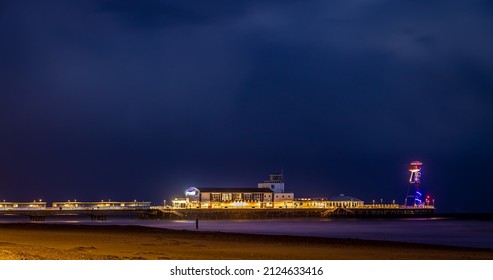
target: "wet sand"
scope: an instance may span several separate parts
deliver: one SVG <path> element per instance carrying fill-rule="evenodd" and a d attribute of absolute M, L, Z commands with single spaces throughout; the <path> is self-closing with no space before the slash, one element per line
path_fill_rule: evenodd
<path fill-rule="evenodd" d="M 90 260 L 137 259 L 163 260 L 198 259 L 226 260 L 244 259 L 291 260 L 298 259 L 313 260 L 317 259 L 330 260 L 345 260 L 349 259 L 366 260 L 380 260 L 397 259 L 401 260 L 466 259 L 493 259 L 493 249 L 464 248 L 448 246 L 415 244 L 396 242 L 309 237 L 279 236 L 210 232 L 170 230 L 135 226 L 108 226 L 62 225 L 35 223 L 27 224 L 0 224 L 0 259 L 21 260 Z"/>

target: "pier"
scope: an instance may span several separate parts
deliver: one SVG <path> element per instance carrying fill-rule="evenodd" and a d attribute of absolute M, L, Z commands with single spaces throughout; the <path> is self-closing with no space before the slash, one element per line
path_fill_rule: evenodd
<path fill-rule="evenodd" d="M 161 206 L 154 207 L 148 206 L 121 206 L 84 208 L 42 207 L 12 208 L 8 209 L 0 207 L 0 216 L 23 216 L 27 217 L 32 221 L 46 221 L 49 217 L 62 216 L 88 216 L 94 221 L 103 221 L 108 219 L 108 217 L 123 216 L 135 216 L 142 219 L 172 219 L 176 220 L 185 219 L 262 219 L 285 218 L 323 218 L 344 217 L 365 218 L 420 217 L 430 217 L 434 215 L 435 208 L 431 206 L 415 207 L 411 207 L 399 205 L 371 205 L 359 207 L 297 208 L 215 208 L 211 209 L 205 208 L 193 208 L 189 209 L 165 207 Z"/>
<path fill-rule="evenodd" d="M 36 209 L 16 209 L 0 210 L 0 216 L 24 216 L 28 217 L 32 221 L 45 221 L 47 217 L 54 216 L 87 216 L 91 218 L 91 220 L 106 220 L 110 216 L 137 216 L 140 218 L 145 218 L 150 214 L 150 209 L 137 209 L 133 208 L 111 209 L 63 209 L 61 210 L 57 208 L 48 207 L 43 209 L 40 208 Z"/>
<path fill-rule="evenodd" d="M 129 202 L 113 202 L 109 201 L 89 202 L 79 202 L 75 201 L 59 202 L 53 202 L 51 207 L 47 207 L 47 203 L 39 201 L 27 202 L 4 202 L 0 202 L 0 216 L 23 216 L 27 217 L 32 221 L 44 221 L 51 216 L 89 216 L 92 220 L 99 221 L 106 220 L 108 216 L 137 216 L 141 218 L 146 218 L 149 214 L 151 207 L 149 202 L 139 202 L 135 201 Z"/>
<path fill-rule="evenodd" d="M 160 207 L 157 209 L 151 209 L 148 216 L 157 219 L 193 219 L 197 218 L 206 219 L 262 219 L 285 218 L 333 218 L 337 217 L 356 218 L 394 218 L 417 217 L 433 217 L 435 208 L 431 206 L 421 207 L 408 207 L 400 205 L 391 206 L 381 205 L 373 205 L 370 207 L 359 207 L 349 208 L 341 207 L 319 208 L 282 208 L 278 209 L 274 208 L 226 208 L 206 209 L 202 208 L 190 209 L 177 209 Z"/>
<path fill-rule="evenodd" d="M 172 206 L 163 206 L 151 207 L 151 202 L 139 202 L 135 200 L 130 202 L 115 202 L 109 201 L 87 202 L 73 201 L 53 202 L 51 207 L 47 207 L 47 203 L 40 200 L 31 202 L 0 202 L 0 215 L 19 215 L 29 217 L 31 221 L 45 221 L 48 216 L 77 215 L 90 216 L 91 220 L 104 221 L 110 216 L 123 215 L 136 215 L 141 218 L 154 219 L 244 219 L 297 218 L 314 217 L 321 218 L 344 217 L 373 218 L 412 217 L 432 217 L 435 210 L 435 201 L 430 195 L 425 195 L 421 187 L 421 161 L 412 161 L 409 168 L 410 174 L 408 190 L 404 205 L 396 204 L 394 199 L 391 204 L 385 204 L 381 198 L 379 203 L 365 204 L 363 200 L 342 194 L 327 198 L 295 198 L 294 192 L 285 192 L 283 173 L 270 174 L 269 179 L 259 183 L 256 188 L 206 188 L 188 187 L 184 193 L 185 197 L 177 197 L 172 200 Z"/>

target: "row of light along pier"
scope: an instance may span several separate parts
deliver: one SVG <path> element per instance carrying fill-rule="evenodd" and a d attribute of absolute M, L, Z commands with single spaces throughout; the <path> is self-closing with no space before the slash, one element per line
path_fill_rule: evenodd
<path fill-rule="evenodd" d="M 94 202 L 79 202 L 77 201 L 53 202 L 49 208 L 48 203 L 40 200 L 36 201 L 28 202 L 0 202 L 0 215 L 5 216 L 15 215 L 28 217 L 33 221 L 45 221 L 47 216 L 58 216 L 81 215 L 90 216 L 91 220 L 106 220 L 108 216 L 127 215 L 136 215 L 142 217 L 146 217 L 154 207 L 151 208 L 151 202 L 141 202 L 137 201 L 125 202 L 106 201 Z"/>
<path fill-rule="evenodd" d="M 206 219 L 214 219 L 243 218 L 248 219 L 304 217 L 429 217 L 434 214 L 435 206 L 407 206 L 395 204 L 374 204 L 345 207 L 332 206 L 326 207 L 309 205 L 285 208 L 236 207 L 222 208 L 176 208 L 168 206 L 151 206 L 151 202 L 141 202 L 137 201 L 125 202 L 102 201 L 96 202 L 79 202 L 75 201 L 53 202 L 50 207 L 44 201 L 20 202 L 0 202 L 0 216 L 24 216 L 33 221 L 43 221 L 56 216 L 87 216 L 94 220 L 105 220 L 109 217 L 120 216 L 135 216 L 142 219 L 193 219 L 197 218 Z"/>

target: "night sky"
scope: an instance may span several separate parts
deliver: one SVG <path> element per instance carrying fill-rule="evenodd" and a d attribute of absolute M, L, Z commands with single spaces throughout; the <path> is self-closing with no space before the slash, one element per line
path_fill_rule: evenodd
<path fill-rule="evenodd" d="M 423 161 L 423 188 L 433 196 L 440 212 L 492 212 L 493 184 L 493 6 L 489 0 L 436 1 L 348 0 L 328 1 L 178 1 L 38 1 L 0 0 L 0 199 L 11 201 L 47 200 L 146 200 L 156 205 L 183 193 L 187 187 L 254 187 L 272 172 L 284 171 L 287 191 L 295 192 L 297 197 L 327 197 L 342 193 L 360 198 L 371 204 L 372 199 L 403 203 L 406 194 L 409 161 Z"/>

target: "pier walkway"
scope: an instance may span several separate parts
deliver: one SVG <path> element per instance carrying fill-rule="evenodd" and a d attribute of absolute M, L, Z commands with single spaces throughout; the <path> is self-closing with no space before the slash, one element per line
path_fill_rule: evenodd
<path fill-rule="evenodd" d="M 25 216 L 34 221 L 45 221 L 48 216 L 71 216 L 75 215 L 84 216 L 90 216 L 92 220 L 105 220 L 110 216 L 137 216 L 144 219 L 193 219 L 197 218 L 208 219 L 250 219 L 312 217 L 365 217 L 369 218 L 376 217 L 430 217 L 434 215 L 435 208 L 431 206 L 413 207 L 409 207 L 397 205 L 390 206 L 380 205 L 371 205 L 363 207 L 347 208 L 340 207 L 322 208 L 214 208 L 210 209 L 206 208 L 172 208 L 159 206 L 155 207 L 147 206 L 122 206 L 100 207 L 35 207 L 13 208 L 0 208 L 0 216 Z"/>
<path fill-rule="evenodd" d="M 89 216 L 93 220 L 106 220 L 108 216 L 126 216 L 135 215 L 145 219 L 149 214 L 151 208 L 133 208 L 127 207 L 115 208 L 117 207 L 109 208 L 83 208 L 63 209 L 51 207 L 44 208 L 30 208 L 8 209 L 4 209 L 0 210 L 0 216 L 26 216 L 32 221 L 45 221 L 47 216 L 72 216 L 76 215 L 81 216 Z"/>
<path fill-rule="evenodd" d="M 204 208 L 195 208 L 182 209 L 158 207 L 150 212 L 150 216 L 162 219 L 193 219 L 197 218 L 210 219 L 252 219 L 275 218 L 332 217 L 353 217 L 366 218 L 389 217 L 430 217 L 434 215 L 435 208 L 431 206 L 411 207 L 396 205 L 389 206 L 387 205 L 369 205 L 367 206 L 349 208 L 345 207 L 317 208 L 222 208 L 214 208 L 210 209 Z"/>

